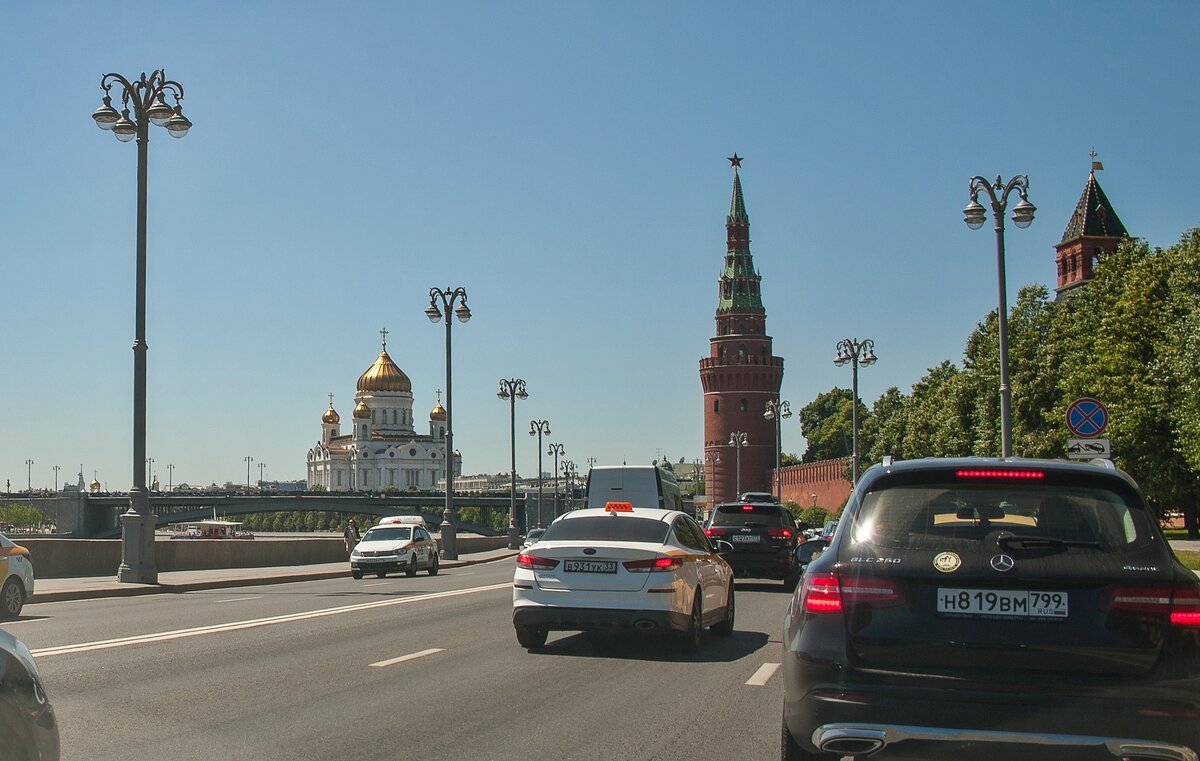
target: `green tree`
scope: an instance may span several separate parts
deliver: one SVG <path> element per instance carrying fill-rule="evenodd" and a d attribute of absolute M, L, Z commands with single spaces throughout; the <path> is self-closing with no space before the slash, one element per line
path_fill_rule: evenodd
<path fill-rule="evenodd" d="M 847 456 L 852 452 L 852 392 L 848 389 L 835 388 L 819 395 L 799 412 L 804 434 L 808 446 L 802 457 L 804 464 Z M 869 414 L 869 410 L 859 401 L 859 414 L 860 426 Z"/>

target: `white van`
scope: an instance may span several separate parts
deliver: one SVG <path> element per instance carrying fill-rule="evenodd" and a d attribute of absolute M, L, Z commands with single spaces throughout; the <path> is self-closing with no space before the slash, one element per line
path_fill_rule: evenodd
<path fill-rule="evenodd" d="M 654 465 L 595 466 L 589 471 L 586 489 L 586 508 L 603 508 L 610 501 L 631 503 L 634 507 L 656 508 L 683 511 L 681 493 L 674 474 Z"/>

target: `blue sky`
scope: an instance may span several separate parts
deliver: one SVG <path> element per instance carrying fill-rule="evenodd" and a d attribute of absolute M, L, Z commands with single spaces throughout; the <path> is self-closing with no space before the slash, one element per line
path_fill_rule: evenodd
<path fill-rule="evenodd" d="M 754 253 L 776 354 L 786 359 L 782 394 L 796 409 L 851 376 L 830 361 L 841 337 L 874 338 L 879 362 L 859 375 L 867 404 L 892 385 L 906 391 L 931 365 L 960 359 L 966 336 L 997 302 L 994 239 L 989 227 L 972 232 L 960 220 L 969 176 L 1028 173 L 1037 219 L 1007 236 L 1008 297 L 1028 283 L 1054 284 L 1053 252 L 1086 180 L 1093 145 L 1107 168 L 1098 179 L 1130 232 L 1164 247 L 1200 221 L 1195 197 L 1198 72 L 1192 38 L 1200 19 L 1196 3 L 671 3 L 248 2 L 152 3 L 5 3 L 0 48 L 6 84 L 2 197 L 4 371 L 0 375 L 0 476 L 23 490 L 30 458 L 35 489 L 84 470 L 115 490 L 131 485 L 133 292 L 136 148 L 94 128 L 101 74 L 163 69 L 187 88 L 184 110 L 196 127 L 179 142 L 153 129 L 149 155 L 149 452 L 162 481 L 201 483 L 245 480 L 247 455 L 272 479 L 304 478 L 305 451 L 317 441 L 328 392 L 348 420 L 355 381 L 379 353 L 379 328 L 389 328 L 389 353 L 412 379 L 419 420 L 444 384 L 444 332 L 424 316 L 430 286 L 466 286 L 474 319 L 454 328 L 454 426 L 466 473 L 508 471 L 508 407 L 495 396 L 499 378 L 525 378 L 531 398 L 518 404 L 518 471 L 537 470 L 528 420 L 548 418 L 569 459 L 605 463 L 702 456 L 702 403 L 697 361 L 708 353 L 731 186 L 728 156 L 739 152 Z M 795 417 L 784 429 L 784 451 L 803 450 Z"/>

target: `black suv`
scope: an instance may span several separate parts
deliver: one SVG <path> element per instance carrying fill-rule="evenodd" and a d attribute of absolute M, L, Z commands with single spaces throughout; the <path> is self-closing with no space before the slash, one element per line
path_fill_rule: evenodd
<path fill-rule="evenodd" d="M 734 549 L 723 556 L 732 568 L 737 579 L 746 577 L 781 579 L 785 585 L 795 586 L 799 575 L 799 567 L 794 553 L 797 531 L 791 515 L 782 505 L 756 502 L 732 502 L 717 505 L 705 526 L 705 534 L 712 540 L 722 539 L 730 543 Z"/>
<path fill-rule="evenodd" d="M 789 761 L 872 755 L 871 759 L 1170 759 L 1196 761 L 1200 740 L 1200 579 L 1177 561 L 1133 480 L 1107 463 L 1078 464 L 1059 460 L 922 459 L 873 467 L 859 480 L 830 547 L 810 564 L 785 616 L 783 668 L 785 689 L 781 757 Z"/>

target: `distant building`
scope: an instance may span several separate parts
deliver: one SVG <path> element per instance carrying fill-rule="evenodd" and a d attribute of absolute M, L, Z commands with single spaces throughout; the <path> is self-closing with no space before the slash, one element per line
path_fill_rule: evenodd
<path fill-rule="evenodd" d="M 333 394 L 323 416 L 321 440 L 307 453 L 307 482 L 309 486 L 321 486 L 330 491 L 380 491 L 385 488 L 434 490 L 445 474 L 447 413 L 438 400 L 428 414 L 428 433 L 417 433 L 413 410 L 414 399 L 410 380 L 386 352 L 386 329 L 381 331 L 383 338 L 381 353 L 359 378 L 349 434 L 341 434 L 340 416 L 333 407 Z M 453 466 L 456 477 L 461 468 L 461 456 L 455 451 Z"/>
<path fill-rule="evenodd" d="M 765 331 L 765 310 L 761 296 L 761 276 L 755 269 L 749 246 L 749 225 L 738 170 L 742 159 L 735 154 L 730 160 L 734 171 L 732 200 L 727 222 L 727 250 L 722 274 L 718 280 L 718 305 L 715 313 L 716 335 L 710 339 L 710 356 L 700 360 L 700 378 L 703 390 L 706 491 L 711 504 L 736 499 L 739 483 L 741 491 L 774 492 L 769 474 L 775 463 L 775 424 L 763 417 L 768 400 L 778 400 L 785 361 L 772 353 L 772 339 Z M 728 443 L 732 432 L 746 433 L 746 445 L 736 449 Z"/>
<path fill-rule="evenodd" d="M 1056 246 L 1057 284 L 1056 291 L 1058 299 L 1084 285 L 1092 279 L 1095 266 L 1103 256 L 1113 253 L 1122 242 L 1129 238 L 1129 234 L 1096 179 L 1095 172 L 1103 169 L 1101 162 L 1095 161 L 1094 150 L 1092 169 L 1076 207 L 1060 241 Z"/>

